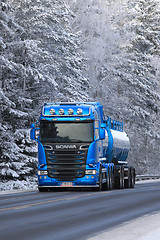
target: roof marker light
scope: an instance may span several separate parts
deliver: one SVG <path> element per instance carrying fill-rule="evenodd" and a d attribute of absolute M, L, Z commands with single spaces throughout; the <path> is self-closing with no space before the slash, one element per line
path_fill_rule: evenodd
<path fill-rule="evenodd" d="M 80 108 L 77 109 L 77 114 L 80 115 L 83 113 L 82 109 Z"/>
<path fill-rule="evenodd" d="M 51 108 L 53 109 L 50 109 L 50 114 L 53 115 L 55 114 L 55 109 Z"/>
<path fill-rule="evenodd" d="M 64 114 L 64 109 L 59 109 L 59 114 L 62 115 Z"/>
<path fill-rule="evenodd" d="M 68 109 L 68 113 L 69 115 L 73 115 L 73 109 L 69 108 L 71 109 Z"/>

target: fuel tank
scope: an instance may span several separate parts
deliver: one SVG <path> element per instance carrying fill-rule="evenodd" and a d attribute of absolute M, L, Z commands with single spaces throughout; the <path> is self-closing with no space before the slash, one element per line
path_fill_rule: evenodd
<path fill-rule="evenodd" d="M 109 129 L 105 131 L 105 139 L 103 142 L 105 157 L 107 158 L 107 162 L 113 162 L 117 164 L 124 164 L 125 161 L 126 162 L 130 148 L 130 143 L 128 135 L 125 132 L 111 129 Z"/>

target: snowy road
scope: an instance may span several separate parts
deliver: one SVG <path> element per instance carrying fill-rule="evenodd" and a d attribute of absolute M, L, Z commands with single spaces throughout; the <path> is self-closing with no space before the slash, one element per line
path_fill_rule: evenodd
<path fill-rule="evenodd" d="M 37 191 L 7 194 L 0 194 L 0 239 L 5 240 L 9 240 L 13 239 L 20 240 L 36 239 L 43 240 L 62 240 L 87 239 L 102 232 L 107 231 L 114 228 L 118 229 L 119 225 L 131 220 L 135 221 L 136 218 L 143 217 L 143 215 L 149 214 L 160 211 L 160 182 L 153 183 L 137 184 L 135 189 L 116 190 L 103 192 L 86 192 L 78 191 L 38 193 Z M 124 232 L 120 231 L 125 235 L 128 228 L 124 228 Z M 104 239 L 99 237 L 93 239 Z M 152 220 L 157 219 L 153 217 Z M 141 228 L 143 228 L 143 223 Z"/>

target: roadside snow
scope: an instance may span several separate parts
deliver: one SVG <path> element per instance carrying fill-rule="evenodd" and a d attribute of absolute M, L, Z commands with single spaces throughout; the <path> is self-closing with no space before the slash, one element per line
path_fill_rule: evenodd
<path fill-rule="evenodd" d="M 31 192 L 38 191 L 38 189 L 36 185 L 34 188 L 22 189 L 13 190 L 3 191 L 0 192 L 0 195 L 5 195 L 18 193 L 22 193 Z"/>
<path fill-rule="evenodd" d="M 33 176 L 34 177 L 28 177 L 28 179 L 26 180 L 21 180 L 23 181 L 17 180 L 13 180 L 2 182 L 0 184 L 0 195 L 1 193 L 2 192 L 12 192 L 13 190 L 17 190 L 21 191 L 24 190 L 24 191 L 29 189 L 33 189 L 37 188 L 37 178 Z"/>
<path fill-rule="evenodd" d="M 114 228 L 101 234 L 95 236 L 88 239 L 89 240 L 104 240 L 108 239 L 119 240 L 158 240 L 160 239 L 160 212 L 150 215 L 146 215 L 144 216 L 126 223 L 116 228 Z"/>
<path fill-rule="evenodd" d="M 136 181 L 136 185 L 139 184 L 149 183 L 160 182 L 160 179 L 149 179 L 151 180 L 146 180 Z"/>

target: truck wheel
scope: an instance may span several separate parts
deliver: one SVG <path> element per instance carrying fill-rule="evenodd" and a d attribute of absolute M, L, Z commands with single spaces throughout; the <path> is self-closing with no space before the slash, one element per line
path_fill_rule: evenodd
<path fill-rule="evenodd" d="M 107 180 L 107 184 L 106 182 L 107 186 L 107 190 L 111 189 L 110 188 L 110 176 L 109 171 L 108 169 Z"/>
<path fill-rule="evenodd" d="M 135 184 L 135 176 L 136 178 L 135 168 L 133 168 L 134 180 L 134 186 Z"/>
<path fill-rule="evenodd" d="M 123 166 L 118 166 L 115 168 L 114 175 L 114 188 L 121 189 L 125 188 L 124 187 L 124 170 Z"/>
<path fill-rule="evenodd" d="M 131 174 L 130 183 L 130 188 L 134 188 L 135 183 L 135 179 L 134 168 L 131 167 L 130 170 L 130 176 Z"/>
<path fill-rule="evenodd" d="M 120 185 L 120 173 L 119 175 L 120 168 L 118 167 L 117 166 L 114 170 L 114 187 L 115 189 L 119 189 Z"/>
<path fill-rule="evenodd" d="M 109 189 L 112 190 L 113 188 L 113 177 L 112 168 L 111 171 L 109 174 Z"/>
<path fill-rule="evenodd" d="M 124 182 L 124 187 L 126 188 L 130 188 L 131 184 L 131 177 L 130 168 L 128 168 L 128 179 L 125 179 Z"/>
<path fill-rule="evenodd" d="M 124 188 L 124 169 L 122 166 L 120 169 L 120 174 L 119 178 L 121 179 L 119 179 L 120 185 L 119 183 L 119 188 L 122 189 Z"/>
<path fill-rule="evenodd" d="M 102 191 L 102 166 L 100 166 L 99 175 L 99 185 L 98 190 L 101 191 Z"/>
<path fill-rule="evenodd" d="M 107 191 L 105 190 L 109 190 L 110 186 L 109 177 L 109 173 L 106 172 L 106 182 L 102 184 L 102 190 Z"/>

